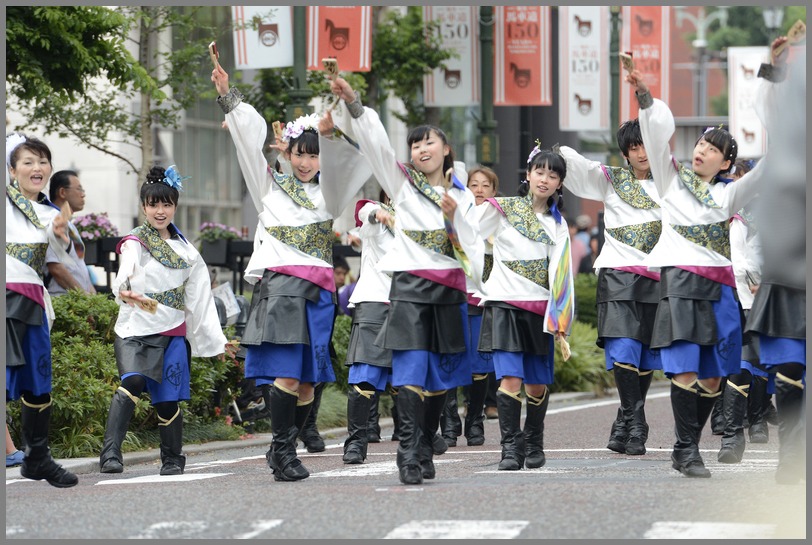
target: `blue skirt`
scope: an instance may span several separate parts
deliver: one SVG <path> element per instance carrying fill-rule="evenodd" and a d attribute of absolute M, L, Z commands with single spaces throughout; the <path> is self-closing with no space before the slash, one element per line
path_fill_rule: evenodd
<path fill-rule="evenodd" d="M 521 378 L 524 384 L 540 384 L 549 385 L 554 382 L 554 340 L 552 336 L 544 333 L 549 338 L 550 346 L 547 354 L 543 355 L 497 350 L 493 350 L 493 360 L 497 379 L 508 376 Z"/>
<path fill-rule="evenodd" d="M 135 372 L 126 373 L 121 376 L 122 380 L 133 375 L 140 375 L 144 377 L 146 382 L 146 391 L 149 393 L 152 405 L 163 402 L 185 401 L 190 399 L 190 363 L 185 338 L 180 336 L 172 337 L 164 353 L 164 361 L 161 382 Z"/>
<path fill-rule="evenodd" d="M 470 312 L 468 316 L 469 326 L 469 336 L 466 342 L 466 354 L 470 362 L 471 370 L 472 374 L 486 374 L 494 371 L 493 357 L 491 352 L 481 352 L 477 350 L 480 335 L 480 331 L 482 320 L 482 315 L 471 315 Z"/>
<path fill-rule="evenodd" d="M 806 362 L 806 341 L 798 339 L 775 337 L 759 335 L 760 347 L 760 363 L 767 368 L 775 366 L 785 363 L 797 363 L 802 364 L 805 368 Z"/>
<path fill-rule="evenodd" d="M 380 392 L 385 390 L 387 382 L 391 382 L 392 378 L 391 368 L 361 363 L 357 363 L 349 367 L 348 383 L 353 384 L 368 383 L 374 386 L 376 390 Z"/>
<path fill-rule="evenodd" d="M 6 368 L 6 385 L 7 397 L 12 400 L 19 399 L 23 391 L 30 391 L 34 396 L 50 393 L 52 389 L 52 369 L 51 346 L 47 317 L 43 308 L 42 326 L 28 326 L 22 341 L 22 348 L 25 364 Z"/>
<path fill-rule="evenodd" d="M 331 329 L 335 310 L 332 292 L 321 288 L 318 302 L 306 301 L 305 307 L 310 344 L 281 344 L 265 342 L 257 346 L 246 346 L 245 375 L 247 379 L 256 379 L 256 385 L 272 383 L 276 377 L 295 379 L 303 383 L 335 382 L 336 378 L 330 357 L 329 346 L 331 339 Z"/>
<path fill-rule="evenodd" d="M 632 364 L 640 370 L 661 370 L 663 367 L 660 355 L 659 349 L 653 350 L 648 346 L 638 340 L 630 338 L 603 338 L 605 354 L 606 371 L 610 371 L 614 368 L 614 363 L 621 363 Z"/>

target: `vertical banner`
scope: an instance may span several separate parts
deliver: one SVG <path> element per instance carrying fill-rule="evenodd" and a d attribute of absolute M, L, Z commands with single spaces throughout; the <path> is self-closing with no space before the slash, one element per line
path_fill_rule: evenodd
<path fill-rule="evenodd" d="M 445 69 L 437 68 L 424 77 L 424 102 L 426 106 L 465 106 L 478 105 L 480 100 L 479 58 L 479 38 L 478 7 L 468 6 L 438 7 L 424 6 L 423 11 L 424 21 L 436 21 L 440 23 L 439 32 L 443 48 L 455 51 L 459 57 L 447 59 Z"/>
<path fill-rule="evenodd" d="M 254 69 L 288 67 L 293 65 L 292 9 L 288 6 L 232 6 L 232 13 L 235 29 L 233 33 L 235 63 L 236 69 Z"/>
<path fill-rule="evenodd" d="M 635 66 L 641 73 L 654 98 L 659 98 L 668 104 L 670 80 L 670 24 L 671 8 L 666 6 L 623 6 L 621 14 L 622 20 L 621 51 L 632 53 Z M 638 107 L 634 92 L 625 80 L 625 70 L 621 69 L 619 123 L 638 117 Z"/>
<path fill-rule="evenodd" d="M 609 42 L 609 9 L 605 6 L 562 6 L 558 8 L 559 16 L 559 123 L 561 131 L 598 130 L 609 130 L 610 71 L 608 50 L 606 46 Z"/>
<path fill-rule="evenodd" d="M 340 71 L 365 72 L 371 71 L 372 6 L 317 6 L 307 8 L 307 70 L 323 70 L 321 58 L 336 58 Z"/>
<path fill-rule="evenodd" d="M 552 105 L 551 23 L 549 6 L 495 6 L 494 58 L 494 106 L 526 105 L 531 106 L 545 106 Z"/>
<path fill-rule="evenodd" d="M 758 47 L 728 47 L 727 51 L 729 96 L 729 128 L 738 145 L 738 156 L 742 158 L 755 158 L 763 156 L 766 152 L 766 131 L 756 113 L 754 105 L 757 90 L 756 79 L 761 62 L 769 62 L 769 49 L 766 45 Z"/>

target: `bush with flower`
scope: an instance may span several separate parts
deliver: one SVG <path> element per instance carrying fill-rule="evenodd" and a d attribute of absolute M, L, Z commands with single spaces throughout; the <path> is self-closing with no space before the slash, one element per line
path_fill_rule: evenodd
<path fill-rule="evenodd" d="M 84 241 L 93 241 L 103 238 L 119 236 L 119 231 L 112 223 L 106 213 L 90 213 L 85 215 L 74 217 L 72 221 Z"/>
<path fill-rule="evenodd" d="M 204 222 L 200 225 L 199 230 L 200 240 L 206 242 L 214 242 L 219 240 L 240 239 L 241 237 L 241 232 L 235 228 L 216 222 Z"/>

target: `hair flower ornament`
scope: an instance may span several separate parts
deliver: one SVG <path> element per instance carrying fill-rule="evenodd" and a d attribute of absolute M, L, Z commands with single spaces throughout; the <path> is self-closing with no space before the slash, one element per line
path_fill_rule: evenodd
<path fill-rule="evenodd" d="M 163 179 L 163 183 L 179 191 L 182 191 L 182 181 L 190 178 L 190 176 L 183 177 L 178 173 L 176 169 L 176 165 L 172 165 L 166 169 L 165 174 L 165 178 Z"/>
<path fill-rule="evenodd" d="M 8 168 L 10 165 L 10 158 L 14 150 L 21 144 L 25 143 L 27 140 L 25 136 L 17 132 L 7 135 L 6 144 L 6 164 Z"/>
<path fill-rule="evenodd" d="M 531 151 L 529 155 L 527 160 L 527 164 L 529 165 L 534 157 L 541 151 L 541 143 L 539 139 L 535 140 L 536 145 Z"/>
<path fill-rule="evenodd" d="M 304 131 L 309 130 L 316 132 L 318 132 L 318 128 L 320 117 L 318 114 L 314 113 L 305 116 L 301 116 L 292 122 L 288 122 L 284 130 L 282 137 L 282 141 L 287 143 L 294 139 L 299 137 Z"/>

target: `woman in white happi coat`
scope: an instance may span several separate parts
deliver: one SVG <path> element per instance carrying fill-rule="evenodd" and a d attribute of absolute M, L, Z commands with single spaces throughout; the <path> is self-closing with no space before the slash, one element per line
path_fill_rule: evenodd
<path fill-rule="evenodd" d="M 277 481 L 293 481 L 307 478 L 309 473 L 296 455 L 296 438 L 306 421 L 313 403 L 313 384 L 336 381 L 329 354 L 330 335 L 334 318 L 336 289 L 332 266 L 333 218 L 339 215 L 369 176 L 369 171 L 355 147 L 342 137 L 329 138 L 334 134 L 331 123 L 319 134 L 319 115 L 303 116 L 286 125 L 283 140 L 287 145 L 286 158 L 293 174 L 282 174 L 271 168 L 263 154 L 268 124 L 253 107 L 243 102 L 241 93 L 235 88 L 229 89 L 227 72 L 217 65 L 211 78 L 219 94 L 217 101 L 225 114 L 226 123 L 234 141 L 241 170 L 253 203 L 260 217 L 253 253 L 245 271 L 245 279 L 255 286 L 248 321 L 241 343 L 246 346 L 245 374 L 259 385 L 269 384 L 273 387 L 263 389 L 271 413 L 273 440 L 266 457 Z M 320 180 L 329 176 L 343 176 L 343 191 L 335 195 L 323 193 Z"/>
<path fill-rule="evenodd" d="M 598 346 L 604 349 L 606 369 L 613 372 L 620 400 L 617 416 L 611 427 L 608 449 L 631 455 L 644 455 L 649 428 L 645 416 L 645 399 L 655 369 L 663 369 L 658 352 L 650 349 L 652 329 L 659 300 L 659 273 L 648 269 L 643 263 L 657 242 L 661 232 L 661 217 L 658 193 L 651 174 L 638 119 L 633 119 L 622 124 L 617 133 L 617 144 L 628 163 L 628 167 L 613 167 L 586 159 L 571 148 L 562 145 L 561 152 L 566 159 L 568 170 L 567 187 L 575 196 L 604 202 L 605 242 L 594 264 L 598 272 L 597 301 L 598 329 Z"/>
<path fill-rule="evenodd" d="M 491 198 L 477 208 L 481 237 L 493 239 L 493 267 L 481 293 L 476 294 L 484 307 L 478 349 L 492 354 L 496 377 L 501 381 L 497 393 L 497 402 L 502 451 L 498 470 L 518 470 L 523 467 L 538 468 L 546 463 L 543 447 L 544 420 L 549 402 L 549 386 L 554 380 L 554 339 L 559 337 L 565 344 L 574 315 L 574 292 L 569 229 L 560 211 L 562 186 L 568 170 L 564 158 L 552 150 L 541 150 L 537 146 L 531 152 L 527 162 L 527 178 L 520 187 L 519 197 Z M 522 383 L 527 397 L 527 415 L 523 431 L 521 426 Z"/>
<path fill-rule="evenodd" d="M 21 476 L 36 480 L 44 480 L 56 487 L 71 487 L 78 483 L 77 477 L 53 461 L 48 444 L 48 433 L 51 411 L 52 372 L 50 327 L 54 317 L 49 294 L 42 283 L 46 253 L 50 246 L 60 257 L 66 258 L 68 246 L 67 221 L 45 196 L 44 189 L 53 171 L 50 149 L 40 140 L 13 133 L 6 138 L 6 163 L 8 172 L 6 192 L 6 399 L 21 399 L 21 425 L 26 447 L 21 469 Z"/>
<path fill-rule="evenodd" d="M 742 341 L 741 316 L 735 294 L 735 280 L 730 258 L 729 219 L 756 195 L 753 171 L 734 184 L 724 177 L 737 157 L 737 143 L 728 131 L 721 128 L 710 128 L 696 141 L 690 168 L 678 163 L 672 155 L 669 142 L 675 130 L 673 115 L 666 104 L 651 97 L 639 71 L 635 71 L 625 77 L 635 90 L 640 107 L 639 117 L 643 139 L 662 207 L 662 235 L 647 259 L 645 265 L 661 270 L 660 298 L 650 347 L 660 350 L 664 372 L 671 380 L 671 399 L 675 422 L 676 440 L 672 454 L 672 467 L 688 477 L 710 477 L 699 452 L 698 444 L 701 432 L 708 419 L 719 390 L 722 377 L 739 372 Z"/>
<path fill-rule="evenodd" d="M 399 163 L 377 112 L 364 107 L 348 83 L 340 76 L 332 82 L 332 92 L 344 100 L 352 119 L 351 126 L 364 157 L 369 163 L 376 178 L 391 199 L 397 212 L 395 238 L 391 248 L 378 263 L 378 269 L 392 274 L 389 312 L 377 341 L 378 346 L 393 350 L 393 385 L 399 389 L 397 400 L 400 425 L 397 461 L 401 483 L 418 484 L 435 477 L 432 441 L 438 427 L 448 388 L 470 383 L 471 377 L 470 366 L 465 358 L 467 327 L 466 270 L 478 283 L 482 269 L 482 245 L 471 217 L 474 209 L 474 195 L 454 176 L 446 188 L 446 173 L 454 166 L 453 153 L 442 130 L 431 126 L 422 126 L 412 129 L 406 139 L 411 151 L 411 164 Z"/>
<path fill-rule="evenodd" d="M 100 459 L 100 472 L 119 473 L 123 471 L 122 444 L 139 396 L 146 390 L 157 413 L 160 436 L 161 475 L 179 475 L 184 473 L 185 456 L 182 452 L 183 417 L 178 402 L 190 399 L 190 369 L 192 356 L 210 357 L 233 351 L 222 331 L 211 291 L 211 282 L 207 267 L 200 254 L 173 223 L 178 203 L 181 178 L 173 164 L 167 169 L 157 166 L 151 168 L 140 190 L 140 200 L 147 221 L 122 238 L 116 251 L 121 254 L 119 269 L 111 288 L 120 307 L 115 329 L 115 354 L 121 382 L 111 402 Z"/>

